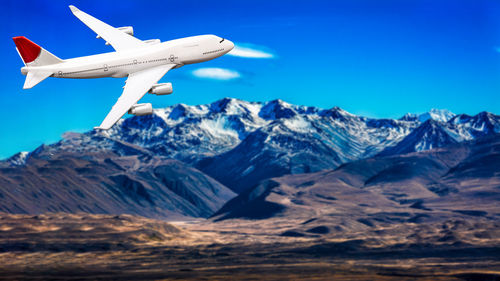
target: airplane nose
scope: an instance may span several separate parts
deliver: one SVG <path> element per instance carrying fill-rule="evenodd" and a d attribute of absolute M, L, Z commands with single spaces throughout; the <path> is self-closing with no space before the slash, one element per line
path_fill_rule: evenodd
<path fill-rule="evenodd" d="M 227 43 L 226 42 L 227 46 L 226 48 L 230 51 L 234 48 L 234 43 L 232 41 L 228 40 L 227 41 L 226 39 Z"/>

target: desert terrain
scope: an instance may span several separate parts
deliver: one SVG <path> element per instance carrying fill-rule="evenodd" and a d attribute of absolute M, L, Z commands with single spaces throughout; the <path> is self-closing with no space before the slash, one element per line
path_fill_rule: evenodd
<path fill-rule="evenodd" d="M 50 213 L 36 216 L 1 214 L 0 245 L 0 280 L 124 280 L 258 280 L 265 276 L 266 280 L 494 280 L 500 279 L 500 223 L 490 224 L 479 221 L 473 224 L 460 219 L 425 224 L 405 223 L 394 225 L 361 228 L 348 234 L 334 227 L 330 228 L 325 220 L 321 222 L 294 222 L 277 218 L 263 221 L 235 220 L 216 222 L 209 220 L 167 222 L 128 215 L 113 216 L 103 215 Z M 297 225 L 302 226 L 309 235 L 299 235 L 290 229 L 296 229 Z"/>

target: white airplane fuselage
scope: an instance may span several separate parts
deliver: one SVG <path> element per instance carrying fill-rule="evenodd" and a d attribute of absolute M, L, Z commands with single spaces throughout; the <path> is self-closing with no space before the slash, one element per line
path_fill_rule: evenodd
<path fill-rule="evenodd" d="M 162 43 L 149 44 L 139 49 L 126 50 L 81 57 L 64 60 L 62 63 L 43 66 L 26 66 L 21 68 L 21 72 L 25 75 L 29 71 L 33 69 L 49 71 L 55 73 L 50 77 L 65 78 L 74 78 L 78 79 L 89 78 L 116 77 L 116 78 L 125 77 L 132 73 L 157 66 L 168 64 L 176 64 L 176 69 L 184 65 L 208 61 L 224 55 L 233 49 L 234 45 L 231 41 L 219 37 L 214 35 L 200 35 L 167 41 Z"/>

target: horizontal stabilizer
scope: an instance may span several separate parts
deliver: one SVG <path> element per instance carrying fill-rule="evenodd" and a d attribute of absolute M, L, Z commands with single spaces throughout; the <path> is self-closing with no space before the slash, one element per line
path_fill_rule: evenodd
<path fill-rule="evenodd" d="M 53 72 L 41 71 L 32 71 L 34 70 L 27 72 L 27 75 L 23 89 L 29 89 L 33 87 L 45 79 L 53 74 Z"/>

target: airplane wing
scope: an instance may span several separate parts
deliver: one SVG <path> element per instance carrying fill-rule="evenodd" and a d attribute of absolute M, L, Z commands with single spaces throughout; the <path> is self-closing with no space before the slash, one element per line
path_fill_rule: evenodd
<path fill-rule="evenodd" d="M 136 72 L 129 75 L 122 94 L 111 110 L 103 121 L 99 127 L 94 127 L 97 129 L 102 129 L 106 130 L 110 128 L 134 105 L 149 91 L 152 86 L 156 83 L 171 69 L 176 66 L 174 64 L 168 64 Z"/>
<path fill-rule="evenodd" d="M 146 43 L 109 25 L 80 10 L 71 4 L 69 7 L 74 15 L 97 34 L 110 44 L 117 51 L 138 48 L 146 45 Z"/>

